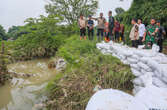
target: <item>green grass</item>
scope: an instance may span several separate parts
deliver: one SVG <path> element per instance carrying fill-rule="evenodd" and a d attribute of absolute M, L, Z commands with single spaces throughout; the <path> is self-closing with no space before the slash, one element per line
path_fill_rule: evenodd
<path fill-rule="evenodd" d="M 132 89 L 133 89 L 133 85 L 131 81 L 134 77 L 131 72 L 129 66 L 123 64 L 116 58 L 110 55 L 103 55 L 100 51 L 96 49 L 96 43 L 95 41 L 91 42 L 92 41 L 84 40 L 80 41 L 77 35 L 76 35 L 69 38 L 64 45 L 60 47 L 57 53 L 57 56 L 63 58 L 68 62 L 67 67 L 63 72 L 59 73 L 55 79 L 55 80 L 50 82 L 47 87 L 50 100 L 52 100 L 54 103 L 48 105 L 48 108 L 51 110 L 56 108 L 58 110 L 84 110 L 90 97 L 94 94 L 93 90 L 96 85 L 100 85 L 103 88 L 112 88 L 122 90 L 131 93 Z"/>

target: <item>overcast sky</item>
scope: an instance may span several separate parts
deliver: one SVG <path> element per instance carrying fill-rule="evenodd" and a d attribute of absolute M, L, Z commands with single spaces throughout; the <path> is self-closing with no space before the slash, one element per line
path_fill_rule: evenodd
<path fill-rule="evenodd" d="M 26 18 L 33 17 L 38 17 L 40 15 L 44 15 L 45 13 L 44 5 L 47 4 L 46 0 L 0 0 L 0 24 L 6 29 L 14 25 L 23 25 Z M 115 8 L 120 7 L 124 8 L 125 10 L 129 9 L 129 8 L 131 4 L 132 0 L 125 0 L 122 2 L 119 1 L 121 0 L 99 0 L 99 9 L 97 14 L 101 13 L 99 12 L 104 12 L 105 17 L 107 17 L 107 14 L 109 10 L 115 11 Z"/>

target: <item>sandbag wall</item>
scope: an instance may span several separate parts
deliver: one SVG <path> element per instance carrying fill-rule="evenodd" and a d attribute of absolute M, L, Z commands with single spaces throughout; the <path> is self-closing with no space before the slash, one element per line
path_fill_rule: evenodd
<path fill-rule="evenodd" d="M 109 43 L 101 42 L 103 43 L 99 43 L 96 45 L 99 50 L 104 54 L 111 54 L 116 57 L 120 59 L 124 64 L 126 64 L 130 65 L 132 72 L 136 77 L 133 81 L 134 85 L 134 88 L 133 93 L 135 94 L 139 92 L 139 91 L 147 86 L 153 85 L 157 87 L 163 88 L 167 88 L 167 56 L 161 53 L 159 53 L 155 46 L 152 50 L 148 50 L 142 49 L 131 48 L 125 45 L 115 43 L 111 42 Z"/>

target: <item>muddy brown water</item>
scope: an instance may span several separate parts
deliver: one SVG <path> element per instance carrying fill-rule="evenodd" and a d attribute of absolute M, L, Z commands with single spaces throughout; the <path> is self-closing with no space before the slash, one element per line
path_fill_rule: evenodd
<path fill-rule="evenodd" d="M 0 87 L 0 110 L 32 110 L 35 104 L 39 104 L 40 103 L 47 98 L 45 95 L 46 86 L 50 80 L 54 80 L 53 79 L 56 74 L 56 70 L 54 69 L 48 69 L 47 65 L 49 61 L 46 59 L 42 60 L 37 60 L 22 62 L 20 62 L 13 64 L 8 65 L 8 69 L 10 72 L 14 72 L 19 74 L 23 74 L 23 73 L 27 74 L 31 74 L 34 76 L 27 78 L 20 78 L 22 77 L 16 78 L 16 77 L 11 80 L 11 82 L 6 83 L 4 86 Z"/>

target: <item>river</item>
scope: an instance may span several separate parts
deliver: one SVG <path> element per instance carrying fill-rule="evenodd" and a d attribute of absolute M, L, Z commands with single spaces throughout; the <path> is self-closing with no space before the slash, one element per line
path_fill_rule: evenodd
<path fill-rule="evenodd" d="M 8 69 L 10 72 L 14 72 L 20 74 L 32 74 L 32 76 L 28 78 L 23 78 L 19 77 L 19 78 L 14 77 L 11 81 L 11 82 L 6 83 L 4 86 L 0 87 L 0 110 L 32 110 L 35 104 L 39 104 L 40 103 L 47 98 L 45 94 L 46 86 L 50 80 L 54 80 L 53 79 L 56 74 L 56 70 L 54 69 L 48 69 L 47 65 L 49 62 L 49 60 L 45 59 L 41 60 L 36 60 L 30 61 L 20 62 L 13 64 L 8 65 Z"/>

